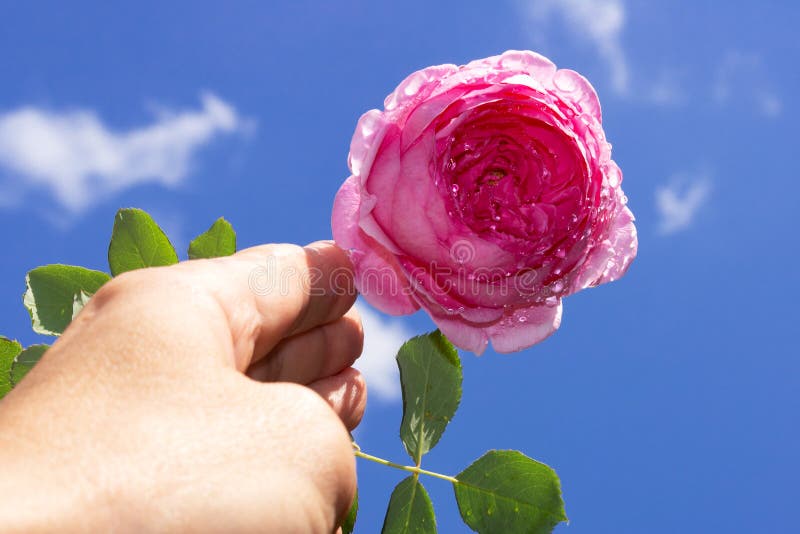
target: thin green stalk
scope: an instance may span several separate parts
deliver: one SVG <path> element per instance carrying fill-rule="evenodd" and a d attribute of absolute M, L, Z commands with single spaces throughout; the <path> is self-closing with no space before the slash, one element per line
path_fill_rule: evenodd
<path fill-rule="evenodd" d="M 427 470 L 414 466 L 407 466 L 399 464 L 362 452 L 358 446 L 354 444 L 354 452 L 355 456 L 386 466 L 413 473 L 417 475 L 423 474 L 444 480 L 455 484 L 459 481 L 456 478 Z"/>

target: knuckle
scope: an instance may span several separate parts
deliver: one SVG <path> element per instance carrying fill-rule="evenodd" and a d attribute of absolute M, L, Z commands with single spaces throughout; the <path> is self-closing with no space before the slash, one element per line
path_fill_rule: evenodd
<path fill-rule="evenodd" d="M 295 244 L 281 243 L 276 244 L 270 244 L 260 245 L 241 250 L 234 255 L 237 257 L 263 261 L 272 258 L 300 257 L 305 255 L 305 250 L 300 246 Z"/>
<path fill-rule="evenodd" d="M 125 298 L 129 293 L 135 293 L 137 288 L 142 286 L 144 281 L 141 271 L 129 271 L 116 276 L 102 286 L 93 296 L 92 301 L 95 305 L 102 305 Z"/>
<path fill-rule="evenodd" d="M 326 420 L 335 416 L 327 403 L 316 392 L 305 386 L 294 383 L 287 383 L 286 387 L 290 389 L 293 400 L 297 409 L 305 414 L 315 422 L 322 420 Z"/>
<path fill-rule="evenodd" d="M 347 433 L 339 418 L 325 399 L 312 389 L 302 385 L 287 382 L 286 386 L 290 388 L 296 410 L 302 414 L 308 425 L 318 430 L 321 439 L 331 441 L 323 446 L 323 448 L 330 447 L 337 451 L 343 443 L 345 453 L 350 454 L 350 441 Z"/>
<path fill-rule="evenodd" d="M 163 296 L 168 291 L 173 291 L 182 287 L 183 278 L 176 266 L 139 269 L 125 272 L 116 276 L 102 286 L 92 297 L 90 303 L 95 307 L 102 307 L 112 303 L 116 304 L 133 302 L 140 298 L 147 298 L 155 294 Z"/>
<path fill-rule="evenodd" d="M 353 349 L 357 356 L 359 356 L 362 354 L 364 346 L 364 329 L 363 324 L 360 317 L 356 316 L 354 320 L 353 341 Z"/>

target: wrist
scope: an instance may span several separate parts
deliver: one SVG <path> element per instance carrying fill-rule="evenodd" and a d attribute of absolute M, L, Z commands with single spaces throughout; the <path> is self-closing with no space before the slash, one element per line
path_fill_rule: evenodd
<path fill-rule="evenodd" d="M 100 498 L 96 490 L 78 481 L 66 480 L 26 467 L 20 469 L 11 467 L 16 462 L 3 451 L 0 455 L 4 473 L 0 476 L 0 516 L 4 533 L 16 533 L 82 531 L 104 531 L 109 524 L 107 514 L 108 508 L 104 499 Z"/>
<path fill-rule="evenodd" d="M 63 447 L 49 444 L 26 430 L 30 430 L 29 425 L 15 425 L 11 404 L 13 399 L 8 398 L 0 406 L 0 505 L 0 529 L 4 533 L 61 532 L 84 531 L 108 531 L 111 516 L 109 504 L 111 500 L 106 485 L 98 483 L 97 474 L 88 469 L 85 461 L 75 457 Z M 25 414 L 15 414 L 19 417 Z"/>

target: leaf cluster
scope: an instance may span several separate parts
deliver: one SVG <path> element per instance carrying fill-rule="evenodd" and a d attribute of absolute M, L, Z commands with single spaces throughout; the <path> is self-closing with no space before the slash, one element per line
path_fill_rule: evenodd
<path fill-rule="evenodd" d="M 110 274 L 78 266 L 55 264 L 37 267 L 27 273 L 25 281 L 26 286 L 23 302 L 31 318 L 32 329 L 35 333 L 51 336 L 60 336 L 97 291 L 114 276 L 137 269 L 170 265 L 178 262 L 178 255 L 168 237 L 148 213 L 140 209 L 126 208 L 116 212 L 108 253 L 108 262 Z M 23 349 L 19 342 L 0 336 L 0 398 L 6 395 L 44 355 L 49 345 L 37 344 Z M 236 235 L 230 223 L 223 218 L 218 218 L 211 227 L 191 242 L 188 251 L 189 259 L 213 258 L 233 254 L 236 250 Z"/>
<path fill-rule="evenodd" d="M 401 347 L 397 356 L 403 396 L 403 415 L 400 427 L 400 438 L 414 465 L 405 467 L 389 464 L 413 473 L 397 485 L 391 495 L 382 530 L 382 534 L 432 534 L 437 532 L 433 503 L 420 480 L 420 474 L 431 475 L 451 483 L 462 520 L 473 530 L 482 534 L 543 534 L 551 532 L 558 523 L 567 521 L 558 477 L 553 469 L 514 450 L 493 450 L 486 453 L 453 478 L 420 468 L 424 455 L 436 446 L 456 413 L 461 399 L 463 375 L 459 356 L 453 345 L 438 330 L 428 334 L 412 338 Z M 350 519 L 344 532 L 351 532 L 354 521 Z M 351 515 L 358 509 L 355 502 Z"/>

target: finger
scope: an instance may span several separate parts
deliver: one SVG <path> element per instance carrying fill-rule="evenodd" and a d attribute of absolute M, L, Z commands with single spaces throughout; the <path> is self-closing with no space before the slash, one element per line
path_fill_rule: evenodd
<path fill-rule="evenodd" d="M 348 430 L 352 430 L 360 423 L 365 409 L 367 397 L 366 383 L 358 370 L 350 367 L 337 374 L 311 383 L 307 386 L 315 391 L 327 401 L 340 418 Z"/>
<path fill-rule="evenodd" d="M 354 288 L 352 266 L 345 253 L 331 242 L 323 241 L 310 244 L 303 248 L 285 245 L 265 250 L 257 247 L 243 251 L 237 256 L 250 267 L 248 274 L 248 287 L 255 296 L 255 308 L 261 322 L 252 350 L 254 361 L 264 357 L 282 338 L 306 331 L 339 318 L 353 305 L 356 295 Z"/>
<path fill-rule="evenodd" d="M 255 380 L 264 381 L 287 381 L 308 384 L 319 379 L 334 375 L 351 365 L 360 356 L 363 346 L 363 330 L 357 310 L 353 307 L 342 317 L 330 323 L 322 325 L 283 340 L 264 358 L 251 365 L 246 374 Z"/>
<path fill-rule="evenodd" d="M 353 280 L 352 265 L 344 252 L 328 240 L 302 247 L 284 244 L 259 246 L 244 250 L 232 256 L 201 262 L 188 262 L 185 268 L 195 270 L 194 275 L 203 278 L 199 282 L 212 289 L 213 297 L 223 309 L 227 317 L 234 346 L 235 366 L 241 370 L 265 356 L 284 338 L 336 320 L 352 306 L 356 297 Z"/>

